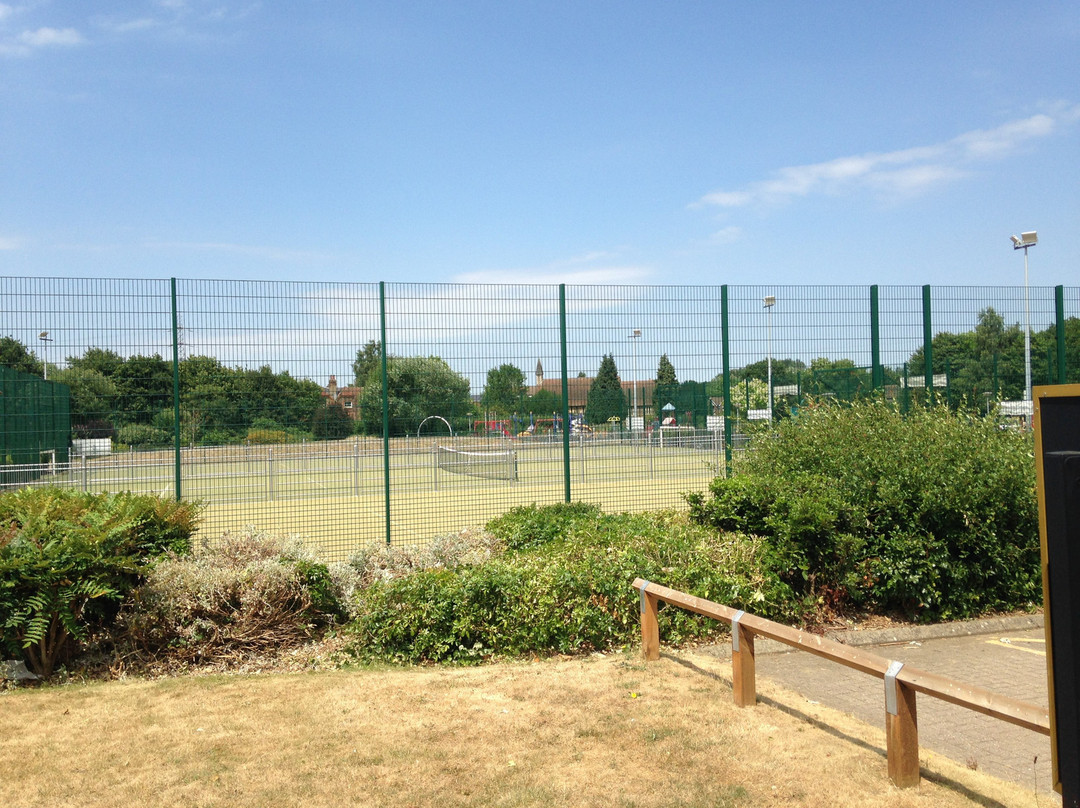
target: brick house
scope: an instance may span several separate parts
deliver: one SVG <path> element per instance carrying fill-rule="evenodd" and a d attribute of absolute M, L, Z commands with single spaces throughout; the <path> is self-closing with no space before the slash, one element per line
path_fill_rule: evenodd
<path fill-rule="evenodd" d="M 352 385 L 344 387 L 339 387 L 335 376 L 331 374 L 327 387 L 323 388 L 322 395 L 328 407 L 332 402 L 340 405 L 352 420 L 357 420 L 360 416 L 360 399 L 362 388 Z"/>

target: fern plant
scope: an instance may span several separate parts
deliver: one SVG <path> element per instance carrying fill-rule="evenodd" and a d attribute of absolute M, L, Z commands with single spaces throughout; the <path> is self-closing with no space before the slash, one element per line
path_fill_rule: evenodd
<path fill-rule="evenodd" d="M 47 678 L 59 664 L 67 660 L 94 623 L 109 623 L 121 598 L 142 580 L 149 562 L 165 552 L 186 552 L 199 510 L 198 504 L 169 502 L 150 496 L 127 494 L 89 494 L 54 488 L 38 488 L 0 495 L 0 647 L 6 655 L 23 658 L 34 673 Z"/>

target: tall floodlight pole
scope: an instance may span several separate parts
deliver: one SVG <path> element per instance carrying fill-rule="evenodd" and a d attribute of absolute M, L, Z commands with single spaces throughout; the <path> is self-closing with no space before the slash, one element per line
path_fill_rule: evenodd
<path fill-rule="evenodd" d="M 633 377 L 632 381 L 633 393 L 633 406 L 630 426 L 633 431 L 637 414 L 638 405 L 637 396 L 637 377 L 638 373 L 637 358 L 637 341 L 642 335 L 641 329 L 635 329 L 632 334 L 627 338 L 632 341 L 633 351 Z"/>
<path fill-rule="evenodd" d="M 763 302 L 767 312 L 767 382 L 768 388 L 767 399 L 768 417 L 771 423 L 773 419 L 773 399 L 772 366 L 771 329 L 772 310 L 776 300 L 775 296 L 770 295 L 763 298 Z"/>
<path fill-rule="evenodd" d="M 1030 342 L 1030 312 L 1029 291 L 1028 248 L 1037 244 L 1038 239 L 1036 231 L 1025 231 L 1019 237 L 1014 235 L 1010 237 L 1015 250 L 1024 250 L 1025 323 L 1025 378 L 1024 401 L 1032 402 L 1032 388 Z M 1031 424 L 1033 413 L 1033 404 L 1032 409 L 1026 414 L 1029 424 Z"/>
<path fill-rule="evenodd" d="M 47 347 L 49 342 L 53 341 L 53 339 L 49 337 L 49 332 L 43 331 L 39 334 L 39 338 L 43 343 L 43 377 L 47 382 Z"/>

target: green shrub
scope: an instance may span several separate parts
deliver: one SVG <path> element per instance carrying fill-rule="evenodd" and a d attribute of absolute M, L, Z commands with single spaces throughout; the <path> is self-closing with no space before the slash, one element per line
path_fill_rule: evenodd
<path fill-rule="evenodd" d="M 990 420 L 941 408 L 917 410 L 905 416 L 885 402 L 804 407 L 798 419 L 779 424 L 773 435 L 758 439 L 733 478 L 713 480 L 709 497 L 688 496 L 693 520 L 724 530 L 737 525 L 767 538 L 769 560 L 778 574 L 800 594 L 836 605 L 869 606 L 927 620 L 966 617 L 993 610 L 1016 608 L 1038 600 L 1040 592 L 1038 528 L 1031 433 L 1000 429 Z"/>
<path fill-rule="evenodd" d="M 248 432 L 245 439 L 246 443 L 254 445 L 269 445 L 288 444 L 291 440 L 290 434 L 286 430 L 264 429 L 251 428 Z"/>
<path fill-rule="evenodd" d="M 228 534 L 211 549 L 194 557 L 169 556 L 155 565 L 144 584 L 135 590 L 122 616 L 129 640 L 145 654 L 177 658 L 187 661 L 204 661 L 281 648 L 309 639 L 323 627 L 345 617 L 330 570 L 305 549 L 296 537 L 270 534 L 250 528 L 238 534 Z"/>
<path fill-rule="evenodd" d="M 487 525 L 496 538 L 520 541 L 529 549 L 505 551 L 478 565 L 425 570 L 387 580 L 378 580 L 360 591 L 355 609 L 354 650 L 361 656 L 407 662 L 436 661 L 467 661 L 497 655 L 602 650 L 632 642 L 638 633 L 640 614 L 638 596 L 629 586 L 637 575 L 704 597 L 776 617 L 795 617 L 789 590 L 774 577 L 764 574 L 760 557 L 761 543 L 741 535 L 724 535 L 693 525 L 682 514 L 604 515 L 590 506 L 524 507 Z M 665 637 L 673 642 L 708 636 L 720 629 L 719 624 L 678 609 L 661 608 L 661 626 Z"/>
<path fill-rule="evenodd" d="M 489 523 L 488 529 L 504 542 L 507 548 L 513 550 L 522 550 L 539 548 L 550 542 L 564 539 L 580 525 L 595 521 L 603 515 L 601 509 L 593 504 L 578 502 L 544 507 L 533 505 L 516 507 Z"/>
<path fill-rule="evenodd" d="M 32 671 L 42 676 L 50 676 L 57 664 L 68 659 L 93 624 L 108 624 L 115 614 L 116 605 L 141 580 L 150 561 L 164 553 L 187 551 L 200 506 L 129 493 L 96 495 L 55 488 L 33 488 L 0 495 L 0 644 L 5 652 L 25 660 Z"/>
<path fill-rule="evenodd" d="M 173 441 L 173 435 L 169 432 L 148 424 L 128 424 L 119 428 L 116 432 L 116 442 L 135 448 L 151 448 L 167 446 Z"/>
<path fill-rule="evenodd" d="M 456 533 L 438 535 L 427 545 L 417 547 L 379 544 L 369 546 L 350 558 L 349 565 L 355 577 L 355 586 L 365 587 L 376 581 L 389 580 L 425 570 L 454 569 L 463 566 L 473 566 L 484 562 L 505 550 L 503 542 L 490 531 L 467 530 Z"/>

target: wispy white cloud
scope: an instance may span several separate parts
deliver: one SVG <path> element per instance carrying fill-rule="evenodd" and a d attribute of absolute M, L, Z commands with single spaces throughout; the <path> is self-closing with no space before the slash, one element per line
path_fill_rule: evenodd
<path fill-rule="evenodd" d="M 133 36 L 146 33 L 167 37 L 177 41 L 192 40 L 204 40 L 209 36 L 220 36 L 229 23 L 237 23 L 258 12 L 261 8 L 258 3 L 247 3 L 240 5 L 226 5 L 214 0 L 156 0 L 133 12 L 127 10 L 111 15 L 102 15 L 95 17 L 93 22 L 105 32 L 119 36 Z"/>
<path fill-rule="evenodd" d="M 19 239 L 11 237 L 0 236 L 0 251 L 9 251 L 19 249 L 22 245 Z"/>
<path fill-rule="evenodd" d="M 1004 158 L 1030 142 L 1048 136 L 1080 119 L 1080 104 L 1059 104 L 1054 109 L 990 129 L 967 132 L 942 143 L 894 151 L 841 157 L 823 162 L 777 169 L 768 177 L 737 189 L 721 189 L 702 196 L 695 205 L 737 208 L 757 204 L 775 204 L 814 194 L 835 194 L 868 189 L 889 197 L 914 195 L 968 175 L 976 163 Z"/>
<path fill-rule="evenodd" d="M 646 282 L 653 272 L 647 267 L 622 263 L 619 259 L 619 253 L 610 251 L 591 251 L 542 266 L 485 270 L 463 273 L 453 278 L 454 282 L 485 284 L 536 284 L 543 285 L 556 284 L 603 285 L 636 284 Z"/>
<path fill-rule="evenodd" d="M 142 17 L 134 19 L 121 21 L 108 21 L 101 23 L 104 28 L 115 33 L 122 34 L 152 29 L 160 25 L 160 21 L 147 17 Z"/>
<path fill-rule="evenodd" d="M 60 29 L 48 27 L 42 27 L 32 31 L 26 31 L 19 35 L 19 41 L 32 48 L 55 46 L 68 46 L 81 44 L 84 40 L 81 34 L 75 28 L 66 28 Z"/>
<path fill-rule="evenodd" d="M 707 240 L 710 245 L 724 245 L 734 243 L 741 239 L 743 233 L 742 228 L 735 226 L 727 226 L 711 234 Z"/>
<path fill-rule="evenodd" d="M 11 56 L 27 56 L 39 50 L 48 48 L 77 46 L 84 43 L 85 39 L 77 29 L 69 27 L 65 28 L 41 27 L 33 30 L 25 30 L 12 36 L 0 34 L 0 55 Z M 8 11 L 10 14 L 10 7 L 5 7 Z M 0 13 L 0 20 L 4 17 Z"/>
<path fill-rule="evenodd" d="M 560 283 L 582 285 L 607 285 L 634 284 L 646 282 L 652 274 L 647 268 L 636 266 L 612 266 L 603 268 L 583 269 L 521 269 L 491 270 L 463 273 L 452 279 L 456 283 L 481 284 L 524 284 L 551 285 Z"/>

